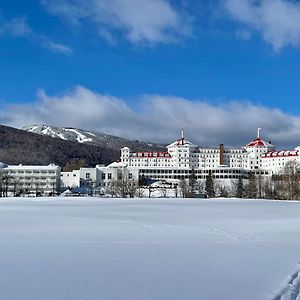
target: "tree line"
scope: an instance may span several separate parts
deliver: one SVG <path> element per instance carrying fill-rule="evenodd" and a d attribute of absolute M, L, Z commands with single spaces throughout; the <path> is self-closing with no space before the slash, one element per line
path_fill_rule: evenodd
<path fill-rule="evenodd" d="M 220 184 L 221 181 L 215 180 L 212 173 L 209 173 L 205 180 L 201 181 L 197 181 L 195 173 L 193 169 L 188 179 L 180 179 L 177 184 L 173 184 L 172 190 L 175 197 L 190 198 L 201 197 L 210 198 L 219 197 L 230 198 L 269 199 L 296 200 L 300 200 L 300 164 L 294 161 L 287 163 L 282 174 L 278 175 L 268 176 L 257 175 L 252 171 L 247 178 L 240 177 L 236 180 L 232 180 L 228 185 Z M 167 191 L 171 188 L 167 182 L 156 188 L 146 182 L 146 178 L 140 178 L 139 182 L 129 179 L 128 174 L 124 173 L 116 180 L 114 181 L 105 189 L 107 193 L 114 197 L 122 197 L 122 198 L 138 196 L 139 197 L 151 197 L 156 189 L 160 191 L 160 197 L 167 197 Z"/>
<path fill-rule="evenodd" d="M 218 197 L 230 197 L 256 199 L 270 199 L 293 200 L 300 200 L 300 164 L 295 161 L 290 161 L 285 167 L 283 172 L 278 175 L 267 176 L 257 175 L 252 171 L 247 178 L 240 177 L 236 180 L 232 180 L 229 185 L 222 185 L 218 182 L 216 182 L 211 173 L 207 176 L 205 181 L 200 183 L 192 179 L 180 181 L 180 186 L 183 191 L 181 197 L 189 197 L 193 198 L 199 194 L 209 198 Z M 192 172 L 191 177 L 194 176 Z"/>

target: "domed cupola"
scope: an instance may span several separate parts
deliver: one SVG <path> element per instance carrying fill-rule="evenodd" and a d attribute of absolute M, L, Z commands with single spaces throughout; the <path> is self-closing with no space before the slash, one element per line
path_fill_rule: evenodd
<path fill-rule="evenodd" d="M 262 139 L 260 134 L 261 128 L 258 128 L 258 131 L 257 138 L 253 140 L 244 147 L 247 148 L 267 148 L 268 150 L 275 149 L 275 147 L 271 142 L 267 142 Z"/>
<path fill-rule="evenodd" d="M 181 133 L 181 138 L 178 139 L 178 140 L 167 146 L 167 148 L 172 148 L 176 147 L 185 146 L 195 148 L 196 146 L 184 138 L 184 131 L 182 128 Z"/>

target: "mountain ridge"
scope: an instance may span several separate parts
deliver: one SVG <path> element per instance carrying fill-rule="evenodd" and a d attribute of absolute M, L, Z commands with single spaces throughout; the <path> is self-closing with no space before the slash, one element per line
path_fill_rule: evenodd
<path fill-rule="evenodd" d="M 135 140 L 131 140 L 117 136 L 97 132 L 89 130 L 80 129 L 71 127 L 60 127 L 48 125 L 43 124 L 43 125 L 36 124 L 22 127 L 21 130 L 42 135 L 69 141 L 77 142 L 81 144 L 86 144 L 108 148 L 118 151 L 122 148 L 126 146 L 130 148 L 134 151 L 161 151 L 165 150 L 166 145 L 153 143 L 149 143 L 142 141 Z"/>
<path fill-rule="evenodd" d="M 47 165 L 51 163 L 55 163 L 63 168 L 68 163 L 81 160 L 85 162 L 86 166 L 94 166 L 97 164 L 108 164 L 115 160 L 119 159 L 119 151 L 112 149 L 108 149 L 104 147 L 85 144 L 54 138 L 33 133 L 7 126 L 0 125 L 0 161 L 9 164 L 15 165 L 19 164 L 30 165 Z"/>

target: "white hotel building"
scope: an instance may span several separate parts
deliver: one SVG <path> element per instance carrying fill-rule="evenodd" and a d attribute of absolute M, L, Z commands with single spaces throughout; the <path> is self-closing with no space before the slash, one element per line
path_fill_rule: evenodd
<path fill-rule="evenodd" d="M 300 163 L 300 147 L 290 151 L 276 151 L 274 145 L 261 139 L 259 128 L 257 138 L 244 146 L 240 148 L 225 148 L 223 144 L 216 148 L 204 148 L 196 146 L 184 138 L 183 129 L 181 138 L 167 146 L 166 152 L 133 152 L 127 147 L 121 148 L 121 153 L 120 162 L 116 162 L 106 166 L 97 165 L 96 168 L 84 168 L 70 172 L 62 172 L 61 177 L 62 187 L 77 187 L 82 186 L 107 187 L 112 181 L 125 176 L 132 180 L 136 181 L 142 178 L 146 178 L 174 183 L 181 179 L 189 177 L 192 172 L 194 172 L 197 180 L 204 180 L 210 173 L 216 180 L 236 179 L 240 177 L 247 178 L 250 172 L 264 176 L 270 176 L 282 172 L 287 162 L 295 160 Z"/>
<path fill-rule="evenodd" d="M 58 165 L 51 164 L 47 166 L 40 166 L 18 165 L 8 165 L 0 162 L 0 168 L 1 188 L 3 193 L 5 188 L 8 192 L 12 192 L 16 194 L 37 193 L 46 195 L 53 194 L 59 192 L 60 184 L 60 177 L 61 169 Z"/>

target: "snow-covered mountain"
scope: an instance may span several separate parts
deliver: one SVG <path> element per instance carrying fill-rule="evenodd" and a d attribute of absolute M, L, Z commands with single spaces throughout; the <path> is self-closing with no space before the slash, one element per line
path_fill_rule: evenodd
<path fill-rule="evenodd" d="M 119 150 L 125 146 L 129 147 L 135 151 L 153 151 L 166 149 L 164 145 L 148 143 L 140 141 L 134 141 L 102 133 L 93 132 L 75 128 L 59 127 L 52 126 L 46 125 L 30 125 L 22 128 L 22 130 L 29 132 L 61 139 L 71 141 L 76 141 L 83 144 L 89 144 L 97 146 L 101 146 L 106 148 L 110 148 L 115 150 Z"/>
<path fill-rule="evenodd" d="M 120 151 L 111 148 L 100 146 L 93 146 L 92 144 L 84 143 L 80 143 L 59 138 L 53 138 L 45 134 L 37 134 L 6 126 L 0 124 L 0 161 L 14 165 L 22 164 L 27 165 L 47 165 L 51 163 L 55 163 L 63 167 L 68 163 L 71 163 L 76 166 L 77 161 L 82 161 L 88 166 L 94 166 L 97 164 L 108 164 L 120 158 Z"/>

